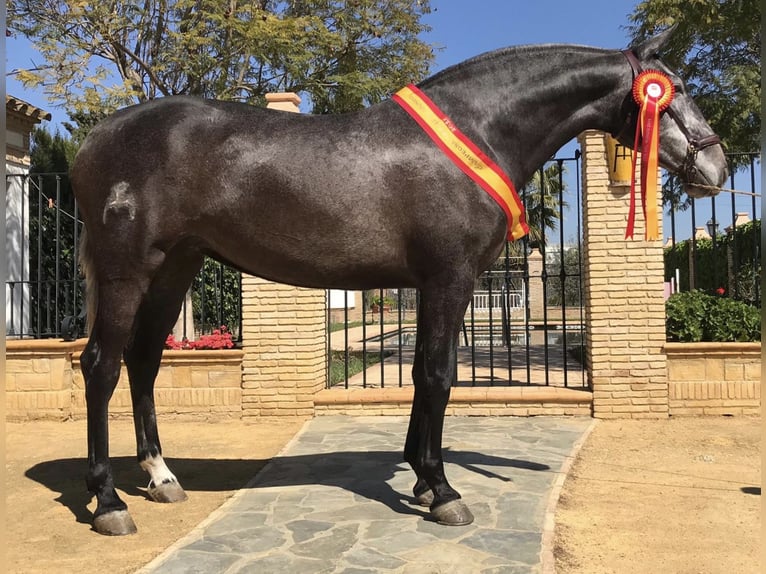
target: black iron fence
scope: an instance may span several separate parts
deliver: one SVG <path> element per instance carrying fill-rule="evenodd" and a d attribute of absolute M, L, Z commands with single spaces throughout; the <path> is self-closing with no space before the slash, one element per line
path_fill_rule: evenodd
<path fill-rule="evenodd" d="M 6 174 L 6 254 L 8 266 L 8 278 L 6 282 L 6 336 L 13 338 L 56 338 L 73 339 L 84 335 L 86 319 L 85 283 L 78 266 L 78 249 L 82 226 L 76 201 L 71 191 L 67 175 L 63 173 L 19 174 Z M 213 260 L 207 260 L 190 288 L 176 331 L 178 340 L 185 338 L 192 340 L 225 324 L 236 342 L 241 340 L 241 278 L 239 273 Z"/>
<path fill-rule="evenodd" d="M 588 387 L 584 369 L 584 318 L 582 272 L 580 163 L 578 150 L 573 157 L 554 159 L 541 168 L 521 194 L 532 233 L 523 240 L 507 244 L 504 253 L 477 281 L 458 339 L 458 385 L 482 386 L 509 385 L 547 385 L 580 388 Z M 328 308 L 328 387 L 399 387 L 411 384 L 410 372 L 415 348 L 418 293 L 413 289 L 389 289 L 354 294 L 342 291 L 330 294 Z"/>
<path fill-rule="evenodd" d="M 665 277 L 669 292 L 700 290 L 713 294 L 724 295 L 760 307 L 761 303 L 760 278 L 761 274 L 760 203 L 757 172 L 760 168 L 760 153 L 733 153 L 728 155 L 731 165 L 728 187 L 740 193 L 721 193 L 715 197 L 699 199 L 688 199 L 669 212 L 669 237 L 665 246 Z"/>

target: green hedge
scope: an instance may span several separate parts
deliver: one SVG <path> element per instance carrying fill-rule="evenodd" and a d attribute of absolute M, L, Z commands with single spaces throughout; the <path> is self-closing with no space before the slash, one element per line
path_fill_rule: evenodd
<path fill-rule="evenodd" d="M 691 342 L 749 342 L 761 340 L 761 318 L 759 309 L 746 303 L 721 296 L 713 296 L 697 290 L 673 294 L 666 302 L 666 333 L 668 341 Z"/>
<path fill-rule="evenodd" d="M 760 299 L 757 287 L 761 274 L 760 251 L 760 220 L 756 220 L 738 227 L 733 233 L 717 236 L 715 250 L 711 239 L 696 239 L 696 268 L 694 280 L 694 288 L 711 294 L 720 288 L 725 288 L 729 296 L 753 305 L 758 304 Z M 689 276 L 692 244 L 691 240 L 685 240 L 665 249 L 664 257 L 666 281 L 675 277 L 675 270 L 679 269 L 680 289 L 689 289 L 691 285 Z M 735 277 L 729 277 L 730 267 Z M 730 266 L 728 260 L 730 252 L 732 259 Z"/>

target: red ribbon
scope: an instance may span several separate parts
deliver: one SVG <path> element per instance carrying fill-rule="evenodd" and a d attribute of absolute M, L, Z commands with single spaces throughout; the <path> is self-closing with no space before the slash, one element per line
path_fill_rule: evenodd
<path fill-rule="evenodd" d="M 633 148 L 630 205 L 625 238 L 633 238 L 636 206 L 635 174 L 639 144 L 641 151 L 641 176 L 642 206 L 645 222 L 645 239 L 650 240 L 659 239 L 658 217 L 656 196 L 657 190 L 657 175 L 659 156 L 659 121 L 661 113 L 672 101 L 674 94 L 674 87 L 670 78 L 662 72 L 655 70 L 646 70 L 635 78 L 633 86 L 633 96 L 640 109 Z"/>

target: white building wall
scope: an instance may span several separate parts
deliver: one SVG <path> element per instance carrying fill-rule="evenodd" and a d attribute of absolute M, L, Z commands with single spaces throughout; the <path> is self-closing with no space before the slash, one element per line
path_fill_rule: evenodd
<path fill-rule="evenodd" d="M 6 193 L 5 197 L 6 217 L 6 264 L 7 273 L 5 290 L 6 298 L 5 314 L 6 320 L 6 335 L 12 336 L 29 331 L 30 318 L 29 277 L 29 206 L 26 187 L 26 179 L 22 175 L 28 173 L 28 167 L 6 161 Z"/>
<path fill-rule="evenodd" d="M 355 291 L 348 291 L 333 289 L 329 290 L 329 309 L 342 309 L 346 307 L 350 309 L 355 308 Z"/>

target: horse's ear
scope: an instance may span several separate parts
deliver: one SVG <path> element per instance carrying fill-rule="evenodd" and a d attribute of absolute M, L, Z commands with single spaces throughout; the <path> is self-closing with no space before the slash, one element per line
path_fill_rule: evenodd
<path fill-rule="evenodd" d="M 667 45 L 677 26 L 676 23 L 662 32 L 650 38 L 638 45 L 630 47 L 640 60 L 644 60 L 651 59 L 661 52 L 663 48 Z"/>

